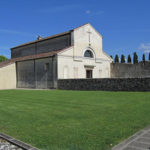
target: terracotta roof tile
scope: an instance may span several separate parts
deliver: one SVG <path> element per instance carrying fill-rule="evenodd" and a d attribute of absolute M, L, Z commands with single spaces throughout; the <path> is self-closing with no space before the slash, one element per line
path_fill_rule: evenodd
<path fill-rule="evenodd" d="M 88 24 L 89 24 L 91 23 L 87 23 L 85 24 L 84 24 L 78 27 L 68 31 L 54 35 L 44 38 L 37 40 L 36 40 L 22 44 L 18 46 L 11 48 L 12 49 L 13 49 L 24 46 L 28 45 L 42 41 L 55 38 L 58 37 L 68 34 L 79 28 Z"/>
<path fill-rule="evenodd" d="M 14 63 L 18 61 L 22 61 L 36 59 L 48 57 L 53 56 L 56 54 L 69 48 L 73 46 L 68 46 L 70 47 L 67 47 L 63 49 L 59 50 L 46 53 L 44 53 L 33 55 L 21 57 L 10 59 L 6 61 L 0 63 L 0 68 L 1 68 Z"/>
<path fill-rule="evenodd" d="M 36 40 L 22 44 L 18 46 L 11 48 L 12 49 L 13 49 L 24 46 L 36 43 L 42 41 L 55 38 L 58 37 L 71 33 L 73 30 L 69 30 L 69 31 L 58 34 L 44 38 L 37 40 Z"/>
<path fill-rule="evenodd" d="M 11 59 L 6 61 L 0 62 L 0 68 L 2 68 L 3 67 L 11 64 L 14 63 Z"/>

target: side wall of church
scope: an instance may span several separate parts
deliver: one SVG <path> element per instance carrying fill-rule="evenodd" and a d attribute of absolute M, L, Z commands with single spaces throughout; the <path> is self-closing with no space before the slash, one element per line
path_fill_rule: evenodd
<path fill-rule="evenodd" d="M 50 58 L 45 58 L 33 60 L 29 60 L 20 62 L 17 62 L 17 87 L 20 88 L 34 88 L 41 89 L 54 88 L 54 86 L 56 86 L 57 75 L 56 74 L 56 67 L 55 69 L 56 64 L 55 57 L 48 57 Z"/>
<path fill-rule="evenodd" d="M 50 52 L 51 51 L 58 50 L 62 49 L 71 45 L 71 34 L 66 34 L 66 35 L 51 39 L 39 41 L 39 42 L 23 46 L 18 47 L 16 48 L 12 48 L 11 51 L 11 57 L 14 58 L 26 56 L 42 53 Z"/>
<path fill-rule="evenodd" d="M 11 64 L 7 66 L 0 68 L 0 89 L 15 89 L 16 87 L 16 66 L 14 62 L 13 64 Z"/>
<path fill-rule="evenodd" d="M 128 64 L 112 63 L 111 66 L 111 77 L 114 78 L 114 77 L 117 78 L 137 78 L 146 77 L 150 77 L 150 62 L 148 63 L 147 61 L 145 64 L 141 63 L 135 64 Z"/>

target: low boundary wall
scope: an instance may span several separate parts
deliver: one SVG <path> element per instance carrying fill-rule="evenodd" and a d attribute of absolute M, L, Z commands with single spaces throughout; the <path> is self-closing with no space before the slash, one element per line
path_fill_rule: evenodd
<path fill-rule="evenodd" d="M 146 62 L 144 63 L 133 64 L 121 63 L 111 63 L 111 77 L 114 78 L 149 78 L 150 76 L 150 62 Z"/>
<path fill-rule="evenodd" d="M 111 91 L 150 91 L 150 78 L 103 78 L 101 79 L 59 79 L 58 82 L 58 89 L 69 90 L 94 90 Z"/>

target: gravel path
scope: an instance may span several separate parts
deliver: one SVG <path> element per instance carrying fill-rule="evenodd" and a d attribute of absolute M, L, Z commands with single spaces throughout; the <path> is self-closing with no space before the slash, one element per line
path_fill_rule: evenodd
<path fill-rule="evenodd" d="M 23 150 L 23 149 L 16 146 L 0 138 L 0 150 Z"/>

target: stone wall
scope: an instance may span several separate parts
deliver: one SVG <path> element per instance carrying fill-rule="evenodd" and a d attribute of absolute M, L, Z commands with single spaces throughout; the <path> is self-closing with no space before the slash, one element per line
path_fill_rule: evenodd
<path fill-rule="evenodd" d="M 143 63 L 133 64 L 129 64 L 113 63 L 111 65 L 111 78 L 137 78 L 150 77 L 150 62 L 145 62 L 145 64 Z"/>
<path fill-rule="evenodd" d="M 94 90 L 111 91 L 150 91 L 150 78 L 104 78 L 102 79 L 62 79 L 58 80 L 58 89 L 69 90 Z"/>

